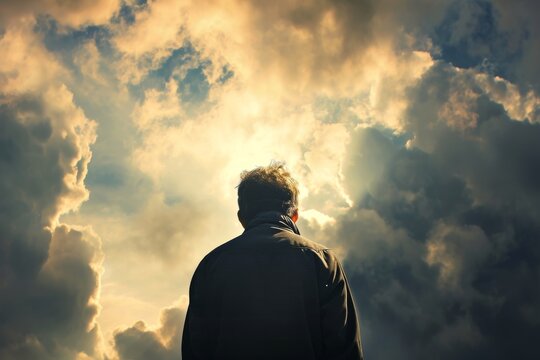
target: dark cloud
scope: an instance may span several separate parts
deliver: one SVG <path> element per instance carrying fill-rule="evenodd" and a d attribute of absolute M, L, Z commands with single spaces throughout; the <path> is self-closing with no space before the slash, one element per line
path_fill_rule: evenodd
<path fill-rule="evenodd" d="M 495 74 L 499 75 L 516 83 L 525 91 L 532 86 L 538 91 L 540 87 L 540 74 L 536 64 L 540 56 L 540 48 L 537 39 L 540 34 L 540 26 L 535 16 L 540 11 L 538 2 L 533 0 L 508 1 L 500 0 L 486 1 L 482 0 L 472 1 L 452 1 L 441 20 L 426 32 L 433 39 L 434 43 L 442 52 L 441 57 L 459 67 L 466 68 L 482 66 L 487 68 Z"/>
<path fill-rule="evenodd" d="M 88 120 L 78 117 L 74 107 L 68 105 L 53 118 L 48 104 L 39 96 L 28 95 L 19 97 L 3 97 L 0 102 L 0 194 L 2 198 L 0 212 L 0 359 L 72 359 L 82 353 L 99 358 L 96 348 L 98 339 L 98 328 L 94 321 L 98 311 L 97 292 L 99 284 L 101 253 L 99 239 L 88 229 L 72 227 L 57 223 L 58 215 L 84 200 L 85 196 L 83 181 L 89 157 L 86 146 L 93 136 L 79 127 Z M 61 100 L 64 93 L 59 92 L 56 99 Z"/>
<path fill-rule="evenodd" d="M 540 10 L 540 3 L 533 0 L 522 0 L 511 2 L 500 0 L 493 0 L 493 5 L 497 12 L 501 29 L 514 39 L 514 43 L 519 43 L 519 54 L 511 65 L 514 69 L 513 73 L 516 77 L 518 83 L 525 87 L 530 84 L 535 88 L 537 92 L 540 91 L 540 71 L 537 65 L 540 55 L 540 45 L 538 41 L 540 34 L 540 24 L 537 20 L 537 15 Z"/>
<path fill-rule="evenodd" d="M 540 247 L 537 240 L 540 236 L 539 205 L 540 184 L 538 174 L 540 128 L 538 124 L 510 119 L 502 105 L 492 101 L 475 83 L 473 73 L 467 73 L 439 63 L 429 71 L 417 86 L 408 92 L 411 100 L 406 128 L 412 140 L 404 148 L 390 136 L 373 129 L 358 129 L 354 135 L 345 172 L 348 191 L 356 195 L 354 208 L 338 219 L 335 229 L 326 235 L 346 250 L 345 262 L 360 309 L 366 356 L 376 358 L 428 359 L 432 358 L 447 359 L 510 358 L 537 359 L 540 355 L 534 339 L 540 332 L 540 292 L 536 285 L 540 280 Z M 444 111 L 449 105 L 453 111 Z"/>
<path fill-rule="evenodd" d="M 178 307 L 172 307 L 163 310 L 161 314 L 161 321 L 160 328 L 156 330 L 147 329 L 146 325 L 141 320 L 131 327 L 121 331 L 117 331 L 114 336 L 114 345 L 120 360 L 144 360 L 148 359 L 163 360 L 171 360 L 181 358 L 180 350 L 181 336 L 185 315 L 185 309 Z"/>
<path fill-rule="evenodd" d="M 368 358 L 438 359 L 540 358 L 535 342 L 540 332 L 540 244 L 540 129 L 538 123 L 540 111 L 534 99 L 521 111 L 514 96 L 535 96 L 540 87 L 538 2 L 533 0 L 510 1 L 362 1 L 270 2 L 243 2 L 230 29 L 242 34 L 230 34 L 233 43 L 242 43 L 225 62 L 238 60 L 262 84 L 283 77 L 284 88 L 303 95 L 312 90 L 332 94 L 343 85 L 341 96 L 359 97 L 353 85 L 371 77 L 369 64 L 396 64 L 386 58 L 425 49 L 442 58 L 402 100 L 409 105 L 403 125 L 407 146 L 389 130 L 355 129 L 344 166 L 344 184 L 355 205 L 348 212 L 336 218 L 336 224 L 321 226 L 318 240 L 344 249 L 345 264 L 360 307 L 365 349 Z M 8 31 L 22 18 L 45 16 L 55 18 L 66 37 L 49 49 L 58 55 L 68 42 L 77 43 L 81 39 L 65 28 L 107 23 L 120 6 L 118 1 L 0 1 L 0 37 L 9 54 L 0 75 L 0 274 L 0 359 L 71 359 L 85 355 L 99 359 L 97 316 L 101 252 L 99 239 L 88 229 L 59 224 L 59 215 L 76 208 L 89 196 L 83 183 L 90 157 L 91 125 L 72 104 L 71 92 L 56 83 L 57 63 L 32 49 L 44 40 L 30 35 L 45 30 L 38 27 L 22 35 Z M 134 215 L 134 236 L 109 248 L 129 259 L 131 249 L 169 264 L 190 258 L 195 242 L 188 241 L 210 224 L 221 223 L 202 215 L 223 210 L 200 208 L 192 198 L 159 197 L 155 204 L 148 203 L 153 185 L 144 175 L 129 175 L 127 163 L 137 140 L 128 140 L 129 125 L 118 126 L 117 117 L 130 118 L 129 101 L 117 107 L 105 106 L 101 96 L 117 102 L 117 90 L 99 91 L 100 77 L 115 78 L 103 49 L 114 51 L 109 26 L 83 30 L 84 39 L 102 39 L 67 62 L 88 70 L 96 69 L 95 86 L 75 93 L 75 99 L 102 120 L 105 148 L 90 180 L 99 194 L 90 214 L 103 214 L 109 205 Z M 114 345 L 119 359 L 178 359 L 184 309 L 174 307 L 164 311 L 159 329 L 149 329 L 141 322 L 114 335 Z M 128 39 L 124 50 L 137 50 L 143 34 L 158 29 L 142 49 L 158 55 L 142 59 L 165 63 L 141 85 L 152 86 L 152 75 L 169 79 L 178 65 L 173 50 L 182 44 L 173 28 L 171 41 L 156 44 L 168 23 L 157 16 L 161 27 L 149 26 Z M 189 170 L 170 186 L 188 189 L 206 174 L 195 156 L 182 166 Z M 208 101 L 206 67 L 198 64 L 180 86 L 202 85 L 193 101 Z M 140 14 L 164 2 L 152 2 L 129 14 L 130 4 L 124 4 L 127 29 L 137 25 Z M 330 185 L 309 198 L 314 208 L 336 192 Z M 392 94 L 393 81 L 380 85 L 382 95 Z M 514 95 L 507 80 L 493 78 L 494 73 L 514 82 L 518 90 Z M 207 38 L 202 35 L 194 51 L 204 51 Z M 485 85 L 477 77 L 482 70 L 492 83 Z M 78 86 L 89 79 L 78 75 L 71 85 Z M 172 27 L 181 27 L 182 19 L 173 15 Z M 113 150 L 121 154 L 118 161 L 109 161 Z M 241 75 L 234 63 L 221 64 Z M 201 7 L 201 25 L 207 20 L 205 8 Z M 395 106 L 391 100 L 381 102 L 383 108 Z M 147 203 L 147 213 L 134 208 Z M 338 115 L 330 115 L 328 122 L 337 122 Z M 216 51 L 228 44 L 219 40 Z M 30 30 L 34 21 L 22 21 Z M 196 141 L 204 144 L 202 133 Z M 38 94 L 21 95 L 32 90 Z"/>
<path fill-rule="evenodd" d="M 436 162 L 464 180 L 472 192 L 475 201 L 488 206 L 500 209 L 510 206 L 521 214 L 539 218 L 540 212 L 539 183 L 540 175 L 537 167 L 532 165 L 540 162 L 540 144 L 537 140 L 540 136 L 540 128 L 538 124 L 525 121 L 515 121 L 510 118 L 502 105 L 495 103 L 474 82 L 474 73 L 462 72 L 441 63 L 425 75 L 421 87 L 410 94 L 412 105 L 409 110 L 408 128 L 414 135 L 413 145 L 431 154 Z M 451 102 L 453 111 L 447 115 L 443 110 Z M 466 118 L 468 123 L 461 122 L 460 117 Z"/>

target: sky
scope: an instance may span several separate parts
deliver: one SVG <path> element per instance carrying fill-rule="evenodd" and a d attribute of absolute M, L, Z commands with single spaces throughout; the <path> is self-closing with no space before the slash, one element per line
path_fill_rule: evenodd
<path fill-rule="evenodd" d="M 343 263 L 359 313 L 366 359 L 540 359 L 540 116 L 540 4 L 534 0 L 376 0 L 213 1 L 168 0 L 0 1 L 0 286 L 0 359 L 102 360 L 178 359 L 191 275 L 204 254 L 243 231 L 236 218 L 236 188 L 241 171 L 283 160 L 300 184 L 300 230 L 303 235 L 333 249 Z"/>

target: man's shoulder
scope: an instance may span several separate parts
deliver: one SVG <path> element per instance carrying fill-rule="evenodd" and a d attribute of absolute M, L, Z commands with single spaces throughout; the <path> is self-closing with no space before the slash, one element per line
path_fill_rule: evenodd
<path fill-rule="evenodd" d="M 218 257 L 223 253 L 235 247 L 235 245 L 242 236 L 243 235 L 240 235 L 218 246 L 209 252 L 201 261 L 200 265 L 203 265 L 210 262 Z"/>
<path fill-rule="evenodd" d="M 272 257 L 281 252 L 285 256 L 295 253 L 302 257 L 307 253 L 310 253 L 315 261 L 318 271 L 322 271 L 321 278 L 327 276 L 332 277 L 328 274 L 337 272 L 339 266 L 339 262 L 335 254 L 331 248 L 289 231 L 284 230 L 272 235 L 273 241 L 264 242 L 264 244 L 259 243 L 254 239 L 247 238 L 245 233 L 238 236 L 218 246 L 212 250 L 202 259 L 194 273 L 193 282 L 200 283 L 201 277 L 205 278 L 216 271 L 224 261 L 227 263 L 231 261 L 236 262 L 251 255 L 265 253 Z"/>
<path fill-rule="evenodd" d="M 324 253 L 331 251 L 329 247 L 311 240 L 305 237 L 286 230 L 283 230 L 273 235 L 272 238 L 276 239 L 275 245 L 292 248 L 307 249 L 317 252 Z M 256 246 L 256 240 L 251 239 L 249 234 L 244 233 L 218 246 L 209 252 L 200 263 L 207 263 L 211 262 L 223 254 L 249 245 Z"/>
<path fill-rule="evenodd" d="M 327 251 L 331 249 L 324 245 L 311 240 L 301 235 L 293 233 L 289 231 L 282 231 L 278 233 L 277 232 L 276 236 L 281 238 L 286 239 L 288 245 L 292 247 L 308 249 L 316 251 Z"/>

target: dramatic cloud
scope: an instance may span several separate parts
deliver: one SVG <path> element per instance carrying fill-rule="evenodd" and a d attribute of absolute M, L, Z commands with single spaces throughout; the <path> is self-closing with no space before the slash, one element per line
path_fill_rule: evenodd
<path fill-rule="evenodd" d="M 236 219 L 236 188 L 240 171 L 284 159 L 301 185 L 301 232 L 335 249 L 344 262 L 360 312 L 364 346 L 367 358 L 442 359 L 512 358 L 537 359 L 535 335 L 540 333 L 539 291 L 540 173 L 539 23 L 537 2 L 488 0 L 276 1 L 153 0 L 47 1 L 0 1 L 0 195 L 0 359 L 179 359 L 180 341 L 189 281 L 197 263 L 208 251 L 243 231 Z"/>
<path fill-rule="evenodd" d="M 83 25 L 106 23 L 119 8 L 120 0 L 101 0 L 97 1 L 93 0 L 64 1 L 60 0 L 32 0 L 14 1 L 4 0 L 0 2 L 0 21 L 9 23 L 16 20 L 21 17 L 40 15 L 49 15 L 53 17 L 62 24 L 75 27 Z"/>
<path fill-rule="evenodd" d="M 146 359 L 167 360 L 178 359 L 180 353 L 181 337 L 186 311 L 186 302 L 184 301 L 176 306 L 164 309 L 161 313 L 160 326 L 158 329 L 154 330 L 147 329 L 145 322 L 139 321 L 133 326 L 124 330 L 116 332 L 114 336 L 115 347 L 118 354 L 118 360 L 142 360 Z"/>
<path fill-rule="evenodd" d="M 95 141 L 95 123 L 87 119 L 79 108 L 72 103 L 72 95 L 62 83 L 54 79 L 60 68 L 51 55 L 38 45 L 29 28 L 32 23 L 23 23 L 6 31 L 0 41 L 0 47 L 9 51 L 0 68 L 0 127 L 0 166 L 2 177 L 0 188 L 2 199 L 0 229 L 1 266 L 0 299 L 0 358 L 5 359 L 70 359 L 84 355 L 100 357 L 96 349 L 99 334 L 95 319 L 99 309 L 97 304 L 101 258 L 100 239 L 89 229 L 59 223 L 58 218 L 61 214 L 77 208 L 88 196 L 83 182 L 91 156 L 89 145 Z M 34 73 L 33 66 L 45 69 L 42 73 Z"/>
<path fill-rule="evenodd" d="M 134 16 L 133 22 L 128 23 L 122 22 L 114 28 L 115 36 L 111 41 L 122 55 L 118 68 L 119 77 L 122 81 L 138 83 L 151 70 L 158 68 L 172 53 L 176 49 L 182 47 L 184 40 L 182 29 L 185 19 L 183 1 L 165 0 L 148 2 L 145 6 L 133 6 Z"/>
<path fill-rule="evenodd" d="M 532 334 L 538 333 L 540 326 L 537 304 L 540 300 L 540 292 L 529 284 L 539 282 L 538 256 L 540 248 L 535 240 L 540 236 L 538 170 L 530 164 L 538 163 L 540 126 L 511 119 L 502 107 L 478 88 L 473 72 L 465 73 L 444 65 L 438 65 L 426 74 L 418 86 L 411 90 L 407 129 L 412 137 L 406 148 L 396 143 L 393 136 L 385 136 L 378 131 L 358 129 L 352 143 L 346 175 L 350 180 L 346 190 L 362 195 L 355 198 L 355 207 L 337 220 L 335 233 L 327 233 L 343 251 L 353 287 L 358 297 L 365 334 L 366 354 L 379 358 L 477 358 L 487 356 L 495 358 L 517 357 L 531 359 L 538 356 Z M 362 191 L 358 191 L 356 183 L 366 176 L 368 183 Z M 359 157 L 379 159 L 358 166 Z"/>

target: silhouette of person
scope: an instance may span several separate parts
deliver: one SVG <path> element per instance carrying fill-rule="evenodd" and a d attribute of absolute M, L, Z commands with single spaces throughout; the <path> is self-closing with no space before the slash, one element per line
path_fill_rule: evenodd
<path fill-rule="evenodd" d="M 307 359 L 363 359 L 359 327 L 353 298 L 342 266 L 331 250 L 301 236 L 295 223 L 298 218 L 298 185 L 281 162 L 243 172 L 238 187 L 238 218 L 245 230 L 242 234 L 211 251 L 199 264 L 192 278 L 189 295 L 190 301 L 185 322 L 182 343 L 182 360 L 201 359 L 300 360 Z"/>

